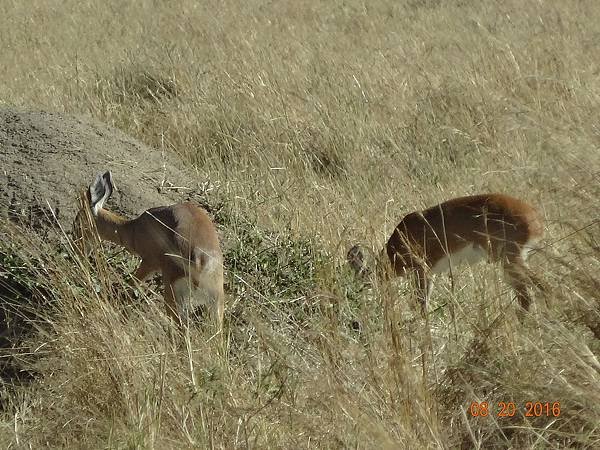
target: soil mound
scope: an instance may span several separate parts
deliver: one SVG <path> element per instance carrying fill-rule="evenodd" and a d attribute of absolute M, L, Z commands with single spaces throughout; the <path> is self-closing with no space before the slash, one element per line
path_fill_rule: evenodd
<path fill-rule="evenodd" d="M 70 229 L 78 204 L 77 198 L 79 191 L 89 185 L 99 171 L 111 170 L 118 190 L 109 203 L 109 207 L 130 216 L 135 216 L 150 207 L 169 204 L 186 198 L 185 194 L 198 189 L 192 170 L 186 170 L 181 162 L 173 156 L 149 147 L 116 129 L 90 119 L 55 113 L 0 108 L 0 217 L 24 222 L 38 229 L 46 229 L 56 218 L 64 228 Z"/>

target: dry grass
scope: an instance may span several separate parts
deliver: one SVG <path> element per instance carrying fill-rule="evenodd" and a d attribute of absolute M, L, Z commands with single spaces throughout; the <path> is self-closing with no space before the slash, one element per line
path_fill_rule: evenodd
<path fill-rule="evenodd" d="M 217 338 L 198 328 L 185 341 L 175 336 L 160 309 L 159 296 L 147 288 L 124 294 L 123 281 L 133 262 L 112 250 L 90 262 L 73 258 L 67 241 L 53 247 L 3 224 L 1 252 L 5 295 L 19 306 L 28 295 L 49 303 L 42 312 L 28 315 L 36 330 L 15 350 L 0 356 L 34 377 L 29 383 L 0 387 L 0 445 L 4 448 L 38 447 L 109 448 L 566 448 L 597 448 L 600 444 L 600 281 L 600 191 L 599 66 L 600 6 L 597 1 L 402 1 L 290 2 L 236 1 L 125 2 L 4 0 L 0 7 L 3 57 L 0 99 L 8 105 L 91 114 L 153 145 L 177 153 L 198 167 L 200 177 L 218 186 L 208 201 L 225 203 L 229 302 L 227 335 Z M 379 248 L 403 213 L 456 195 L 498 190 L 525 198 L 541 207 L 547 222 L 547 247 L 531 263 L 552 288 L 547 296 L 538 295 L 535 312 L 521 324 L 517 321 L 510 293 L 490 266 L 464 271 L 454 283 L 439 281 L 429 316 L 430 334 L 415 312 L 409 287 L 405 281 L 363 290 L 343 266 L 344 251 L 357 240 Z M 561 416 L 526 417 L 525 402 L 561 402 Z M 468 410 L 473 401 L 490 403 L 493 415 L 472 418 Z M 497 417 L 497 403 L 513 401 L 519 406 L 515 417 Z"/>

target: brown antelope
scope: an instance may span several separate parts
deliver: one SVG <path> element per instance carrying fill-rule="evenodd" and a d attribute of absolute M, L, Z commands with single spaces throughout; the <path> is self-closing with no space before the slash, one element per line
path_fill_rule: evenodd
<path fill-rule="evenodd" d="M 76 232 L 85 233 L 85 224 L 82 220 L 82 214 L 89 218 L 88 223 L 93 222 L 100 238 L 110 241 L 141 257 L 141 263 L 133 276 L 142 282 L 154 272 L 161 272 L 164 289 L 164 297 L 167 313 L 182 325 L 188 322 L 190 308 L 203 304 L 207 306 L 219 329 L 222 325 L 224 308 L 223 273 L 223 260 L 216 229 L 207 212 L 196 204 L 188 202 L 167 206 L 148 209 L 135 219 L 129 219 L 103 208 L 115 188 L 110 171 L 99 174 L 82 196 L 83 205 L 76 218 Z"/>
<path fill-rule="evenodd" d="M 433 285 L 431 275 L 446 271 L 464 262 L 472 264 L 486 258 L 490 262 L 502 262 L 508 282 L 516 292 L 518 301 L 523 309 L 528 310 L 531 300 L 527 287 L 532 284 L 543 290 L 543 286 L 526 265 L 528 254 L 543 235 L 543 222 L 535 208 L 521 200 L 502 194 L 486 194 L 451 199 L 438 205 L 406 215 L 395 228 L 376 263 L 383 264 L 386 256 L 392 266 L 379 266 L 377 272 L 385 278 L 388 274 L 403 275 L 409 272 L 415 274 L 422 311 L 426 312 L 426 304 L 429 299 Z M 359 273 L 368 273 L 362 249 L 357 244 L 348 251 L 347 258 L 351 266 Z"/>

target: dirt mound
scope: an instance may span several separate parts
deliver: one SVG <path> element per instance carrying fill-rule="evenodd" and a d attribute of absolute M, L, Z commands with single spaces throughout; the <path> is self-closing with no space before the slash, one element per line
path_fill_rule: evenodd
<path fill-rule="evenodd" d="M 77 193 L 92 181 L 97 173 L 110 169 L 118 189 L 109 206 L 128 215 L 135 215 L 150 207 L 168 204 L 186 197 L 185 193 L 196 190 L 198 186 L 190 170 L 184 169 L 182 162 L 171 156 L 149 147 L 113 128 L 92 120 L 54 113 L 0 109 L 0 218 L 9 217 L 14 220 L 24 221 L 35 227 L 44 229 L 52 221 L 51 208 L 62 225 L 69 230 L 77 207 Z"/>

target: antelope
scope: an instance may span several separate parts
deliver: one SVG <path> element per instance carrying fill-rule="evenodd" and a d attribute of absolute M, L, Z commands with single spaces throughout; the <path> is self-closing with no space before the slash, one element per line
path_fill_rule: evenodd
<path fill-rule="evenodd" d="M 92 184 L 82 194 L 82 206 L 75 219 L 75 223 L 84 239 L 90 237 L 82 217 L 87 217 L 87 223 L 97 230 L 97 234 L 101 239 L 110 241 L 122 247 L 141 258 L 141 262 L 133 276 L 141 282 L 154 273 L 161 272 L 164 291 L 163 295 L 167 314 L 181 325 L 188 323 L 190 309 L 201 304 L 207 306 L 213 319 L 220 331 L 222 327 L 224 308 L 223 271 L 223 259 L 216 229 L 207 212 L 196 204 L 189 202 L 148 209 L 137 218 L 129 219 L 103 208 L 115 189 L 110 170 L 97 175 Z"/>
<path fill-rule="evenodd" d="M 529 310 L 531 298 L 527 288 L 532 284 L 544 291 L 543 286 L 528 267 L 526 261 L 530 252 L 543 235 L 543 222 L 537 210 L 526 202 L 504 194 L 484 194 L 451 199 L 422 211 L 411 212 L 402 219 L 383 248 L 377 261 L 377 274 L 385 279 L 392 275 L 401 276 L 411 274 L 415 277 L 421 310 L 424 315 L 433 288 L 432 275 L 447 271 L 462 263 L 473 264 L 486 258 L 489 262 L 501 262 L 508 282 L 512 287 L 523 310 Z M 371 270 L 366 266 L 363 250 L 358 244 L 348 250 L 347 259 L 352 268 L 361 275 L 370 274 Z"/>

